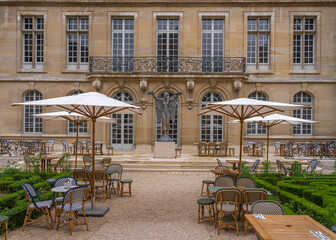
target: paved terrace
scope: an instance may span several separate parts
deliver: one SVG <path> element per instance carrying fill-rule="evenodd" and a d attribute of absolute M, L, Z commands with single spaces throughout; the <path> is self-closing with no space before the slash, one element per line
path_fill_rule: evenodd
<path fill-rule="evenodd" d="M 46 224 L 36 223 L 27 226 L 23 232 L 21 228 L 9 233 L 9 239 L 109 239 L 174 239 L 200 239 L 204 240 L 217 239 L 241 239 L 248 240 L 257 238 L 253 230 L 248 230 L 247 236 L 244 237 L 242 227 L 238 237 L 235 230 L 222 230 L 218 237 L 217 230 L 214 226 L 210 226 L 208 220 L 197 224 L 197 207 L 196 200 L 200 198 L 201 182 L 204 179 L 210 179 L 214 178 L 213 174 L 199 173 L 192 173 L 138 172 L 126 172 L 122 178 L 133 178 L 132 191 L 133 197 L 121 197 L 113 194 L 111 199 L 107 199 L 105 204 L 102 199 L 97 199 L 98 205 L 106 205 L 110 206 L 110 211 L 102 218 L 88 217 L 89 228 L 89 232 L 85 231 L 85 226 L 75 226 L 71 238 L 69 234 L 69 229 L 67 225 L 61 226 L 58 232 L 55 228 L 55 224 L 52 224 L 52 230 L 48 230 Z"/>

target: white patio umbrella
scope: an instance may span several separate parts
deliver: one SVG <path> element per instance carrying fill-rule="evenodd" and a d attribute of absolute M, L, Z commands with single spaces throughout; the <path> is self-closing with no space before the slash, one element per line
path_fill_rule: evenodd
<path fill-rule="evenodd" d="M 13 103 L 12 106 L 27 105 L 40 106 L 53 107 L 70 112 L 81 114 L 85 116 L 92 121 L 92 142 L 95 143 L 95 124 L 98 118 L 104 116 L 109 115 L 115 113 L 124 114 L 140 114 L 139 107 L 122 102 L 106 96 L 106 95 L 94 91 L 75 95 L 67 96 L 35 101 L 31 101 L 19 103 Z M 92 173 L 93 177 L 92 182 L 92 197 L 91 212 L 86 215 L 98 216 L 102 216 L 110 209 L 107 207 L 95 207 L 95 181 L 94 177 L 95 169 L 95 151 L 92 151 L 93 164 L 92 165 Z"/>
<path fill-rule="evenodd" d="M 78 135 L 79 125 L 84 122 L 86 122 L 90 120 L 89 118 L 80 114 L 74 112 L 70 113 L 65 111 L 61 111 L 59 112 L 52 112 L 32 115 L 32 116 L 48 120 L 67 120 L 74 123 L 76 126 L 76 132 L 75 161 L 75 169 L 77 168 L 78 142 Z M 109 122 L 116 123 L 118 122 L 114 119 L 107 117 L 99 117 L 96 122 Z"/>
<path fill-rule="evenodd" d="M 254 99 L 242 98 L 235 99 L 221 102 L 210 103 L 203 107 L 198 115 L 226 115 L 233 118 L 238 119 L 240 123 L 240 140 L 239 163 L 239 175 L 241 172 L 242 144 L 243 130 L 243 124 L 245 119 L 257 116 L 261 116 L 262 117 L 270 113 L 278 111 L 284 112 L 284 111 L 288 110 L 301 108 L 306 106 L 274 102 L 257 100 Z"/>
<path fill-rule="evenodd" d="M 270 128 L 279 124 L 290 124 L 295 125 L 293 124 L 308 123 L 316 123 L 317 121 L 306 120 L 288 116 L 280 114 L 273 114 L 263 117 L 254 117 L 247 119 L 244 120 L 244 122 L 254 122 L 262 125 L 266 127 L 267 129 L 267 161 L 268 163 L 269 149 L 269 130 Z M 235 120 L 231 122 L 233 122 L 237 123 L 240 121 L 236 120 Z"/>

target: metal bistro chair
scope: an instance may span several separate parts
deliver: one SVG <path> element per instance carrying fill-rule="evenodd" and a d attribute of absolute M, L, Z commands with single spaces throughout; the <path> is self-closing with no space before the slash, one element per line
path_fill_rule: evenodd
<path fill-rule="evenodd" d="M 102 145 L 102 140 L 96 140 L 95 143 L 95 147 L 94 148 L 96 153 L 101 153 L 102 152 L 102 148 L 103 144 Z"/>
<path fill-rule="evenodd" d="M 62 142 L 63 148 L 63 153 L 72 153 L 72 147 L 68 145 L 68 143 L 64 140 L 60 141 Z"/>
<path fill-rule="evenodd" d="M 207 143 L 201 142 L 203 143 L 199 143 L 198 146 L 198 156 L 206 156 L 208 152 L 207 149 Z"/>
<path fill-rule="evenodd" d="M 93 162 L 92 155 L 86 154 L 87 155 L 83 155 L 83 157 L 84 169 L 88 168 L 92 163 Z"/>
<path fill-rule="evenodd" d="M 256 184 L 254 180 L 254 179 L 247 177 L 240 177 L 239 179 L 238 177 L 237 183 L 237 187 L 241 187 L 242 186 L 246 188 L 256 188 Z"/>
<path fill-rule="evenodd" d="M 311 160 L 310 164 L 308 165 L 306 170 L 305 171 L 306 173 L 310 173 L 312 174 L 314 173 L 317 166 L 317 162 L 318 163 L 316 159 L 312 159 L 314 160 Z"/>
<path fill-rule="evenodd" d="M 117 176 L 114 175 L 114 177 L 110 179 L 109 188 L 110 186 L 110 191 L 115 190 L 118 195 L 120 191 L 120 181 L 122 177 L 123 169 L 122 165 L 120 164 L 110 164 L 107 169 L 108 170 L 117 170 Z M 116 188 L 117 189 L 114 189 L 114 185 L 115 181 L 117 185 Z"/>
<path fill-rule="evenodd" d="M 32 162 L 32 158 L 30 156 L 26 155 L 24 155 L 24 160 L 26 168 L 26 172 L 27 171 L 31 168 Z"/>
<path fill-rule="evenodd" d="M 77 184 L 77 182 L 75 178 L 71 177 L 61 177 L 57 179 L 56 179 L 54 183 L 54 188 L 57 187 L 64 186 L 64 183 L 69 180 L 71 181 L 71 185 L 74 186 L 78 185 Z M 54 198 L 55 208 L 63 202 L 63 197 L 62 193 L 58 192 L 54 192 Z M 55 213 L 55 220 L 57 216 L 56 215 L 56 210 Z"/>
<path fill-rule="evenodd" d="M 94 174 L 95 180 L 95 184 L 96 194 L 97 198 L 98 196 L 102 196 L 105 203 L 105 198 L 108 194 L 109 186 L 109 175 L 104 171 L 106 170 L 96 170 Z"/>
<path fill-rule="evenodd" d="M 68 224 L 69 226 L 70 231 L 70 235 L 72 235 L 72 229 L 74 225 L 84 225 L 86 226 L 86 230 L 89 231 L 89 229 L 88 225 L 84 208 L 85 202 L 87 198 L 88 194 L 88 188 L 84 186 L 80 186 L 80 187 L 73 188 L 67 191 L 65 194 L 62 204 L 57 206 L 56 209 L 57 214 L 58 218 L 57 226 L 57 230 L 59 230 L 60 220 L 61 214 L 64 213 L 68 213 L 69 215 L 69 222 L 64 224 Z M 79 214 L 80 212 L 84 219 L 84 223 L 80 223 L 79 224 L 78 219 Z M 75 218 L 73 221 L 73 213 Z"/>
<path fill-rule="evenodd" d="M 55 140 L 49 139 L 48 141 L 47 139 L 46 148 L 46 152 L 49 153 L 54 153 L 54 148 Z"/>
<path fill-rule="evenodd" d="M 217 170 L 221 169 L 225 169 L 229 170 L 229 168 L 228 167 L 223 165 L 219 165 L 214 169 Z M 222 175 L 220 175 L 220 174 L 216 174 L 216 178 Z M 221 163 L 219 164 L 223 164 L 217 159 L 217 163 L 218 161 Z"/>
<path fill-rule="evenodd" d="M 61 171 L 62 163 L 63 163 L 65 158 L 65 154 L 63 154 L 59 159 L 56 164 L 52 164 L 51 167 L 53 170 L 53 171 L 57 173 L 59 168 Z"/>
<path fill-rule="evenodd" d="M 49 217 L 52 223 L 53 221 L 50 210 L 52 204 L 52 200 L 45 201 L 41 201 L 41 200 L 38 194 L 32 184 L 24 181 L 23 186 L 25 196 L 27 203 L 27 207 L 25 219 L 23 224 L 22 231 L 24 230 L 25 226 L 31 223 L 36 222 L 44 222 L 48 224 L 48 229 L 50 229 L 50 226 Z M 30 219 L 31 215 L 34 210 L 39 211 L 41 210 L 44 214 L 45 216 L 45 220 L 41 219 L 41 220 L 37 219 L 33 220 L 34 219 Z"/>
<path fill-rule="evenodd" d="M 250 170 L 251 172 L 256 173 L 257 173 L 259 164 L 260 163 L 260 159 L 257 159 L 253 164 Z"/>
<path fill-rule="evenodd" d="M 282 173 L 286 175 L 291 173 L 291 169 L 288 169 L 286 168 L 281 160 L 276 160 L 278 171 L 278 173 Z"/>
<path fill-rule="evenodd" d="M 84 154 L 84 150 L 83 143 L 80 141 L 76 141 L 73 143 L 73 147 L 75 151 L 76 149 L 76 145 L 77 147 L 77 154 Z"/>
<path fill-rule="evenodd" d="M 103 166 L 101 163 L 95 163 L 94 167 L 95 165 L 95 170 L 105 170 L 104 164 Z M 90 172 L 92 172 L 93 171 L 92 164 L 85 169 L 88 170 Z"/>
<path fill-rule="evenodd" d="M 268 200 L 260 200 L 255 202 L 254 202 L 251 208 L 251 213 L 254 214 L 276 215 L 283 215 L 285 214 L 283 209 L 281 205 L 278 203 L 274 201 Z"/>
<path fill-rule="evenodd" d="M 216 143 L 214 142 L 209 142 L 208 145 L 208 155 L 211 156 L 215 156 L 216 154 Z"/>
<path fill-rule="evenodd" d="M 244 215 L 247 214 L 251 213 L 252 204 L 257 201 L 262 200 L 267 200 L 268 194 L 267 196 L 267 192 L 263 189 L 247 189 L 242 192 L 242 202 L 241 211 L 243 212 L 242 225 L 244 228 L 244 237 L 246 234 L 246 230 L 252 228 L 248 226 L 248 222 L 245 220 Z"/>
<path fill-rule="evenodd" d="M 280 150 L 281 142 L 279 141 L 275 141 L 274 143 L 275 151 L 274 155 L 279 156 L 280 156 Z"/>
<path fill-rule="evenodd" d="M 106 165 L 110 165 L 112 161 L 112 158 L 110 157 L 106 157 L 102 159 L 100 163 L 105 166 Z"/>
<path fill-rule="evenodd" d="M 219 224 L 218 225 L 218 236 L 220 233 L 220 229 L 227 227 L 234 229 L 237 231 L 237 236 L 239 236 L 238 218 L 238 214 L 239 206 L 241 202 L 241 194 L 239 190 L 235 189 L 227 189 L 223 190 L 219 190 L 216 195 L 215 210 L 215 225 Z M 232 220 L 228 221 L 229 219 L 231 216 Z"/>

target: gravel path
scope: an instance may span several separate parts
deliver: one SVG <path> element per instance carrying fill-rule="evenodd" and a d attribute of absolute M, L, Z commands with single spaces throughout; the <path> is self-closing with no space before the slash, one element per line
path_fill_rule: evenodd
<path fill-rule="evenodd" d="M 129 240 L 134 239 L 255 239 L 257 235 L 251 230 L 248 231 L 247 236 L 243 236 L 243 229 L 240 230 L 240 236 L 236 235 L 234 230 L 222 230 L 220 236 L 217 235 L 217 230 L 206 221 L 197 225 L 197 207 L 196 200 L 200 198 L 201 181 L 204 179 L 213 179 L 212 175 L 208 174 L 184 173 L 185 174 L 163 173 L 126 172 L 123 176 L 124 179 L 129 178 L 133 179 L 132 190 L 133 197 L 121 197 L 114 194 L 111 199 L 107 199 L 105 203 L 100 199 L 97 200 L 98 205 L 110 205 L 110 211 L 102 218 L 95 218 L 89 217 L 88 220 L 90 230 L 86 231 L 84 226 L 75 226 L 72 237 L 70 238 L 68 226 L 66 225 L 61 226 L 59 231 L 56 231 L 55 224 L 52 224 L 52 230 L 48 230 L 46 224 L 34 223 L 27 226 L 23 232 L 20 227 L 14 231 L 9 233 L 9 239 L 119 239 L 125 239 Z"/>

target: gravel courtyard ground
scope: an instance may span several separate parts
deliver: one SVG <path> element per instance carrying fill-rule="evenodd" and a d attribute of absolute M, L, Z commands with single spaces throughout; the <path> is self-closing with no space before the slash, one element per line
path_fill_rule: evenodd
<path fill-rule="evenodd" d="M 197 206 L 196 202 L 200 197 L 201 182 L 205 179 L 212 179 L 213 175 L 202 173 L 156 173 L 134 172 L 127 172 L 123 174 L 123 179 L 129 178 L 133 179 L 132 190 L 133 197 L 121 197 L 113 194 L 111 199 L 106 199 L 105 204 L 101 198 L 97 200 L 98 205 L 106 205 L 110 206 L 110 211 L 102 218 L 88 218 L 89 227 L 89 231 L 86 231 L 84 226 L 75 226 L 72 237 L 70 237 L 68 226 L 64 225 L 60 227 L 59 232 L 55 228 L 55 224 L 52 224 L 52 229 L 48 230 L 46 224 L 34 223 L 26 227 L 24 231 L 19 228 L 9 233 L 9 239 L 120 239 L 203 239 L 256 239 L 255 233 L 250 229 L 245 237 L 241 227 L 239 237 L 234 230 L 222 230 L 219 236 L 217 234 L 217 229 L 206 221 L 199 224 L 197 222 Z"/>

